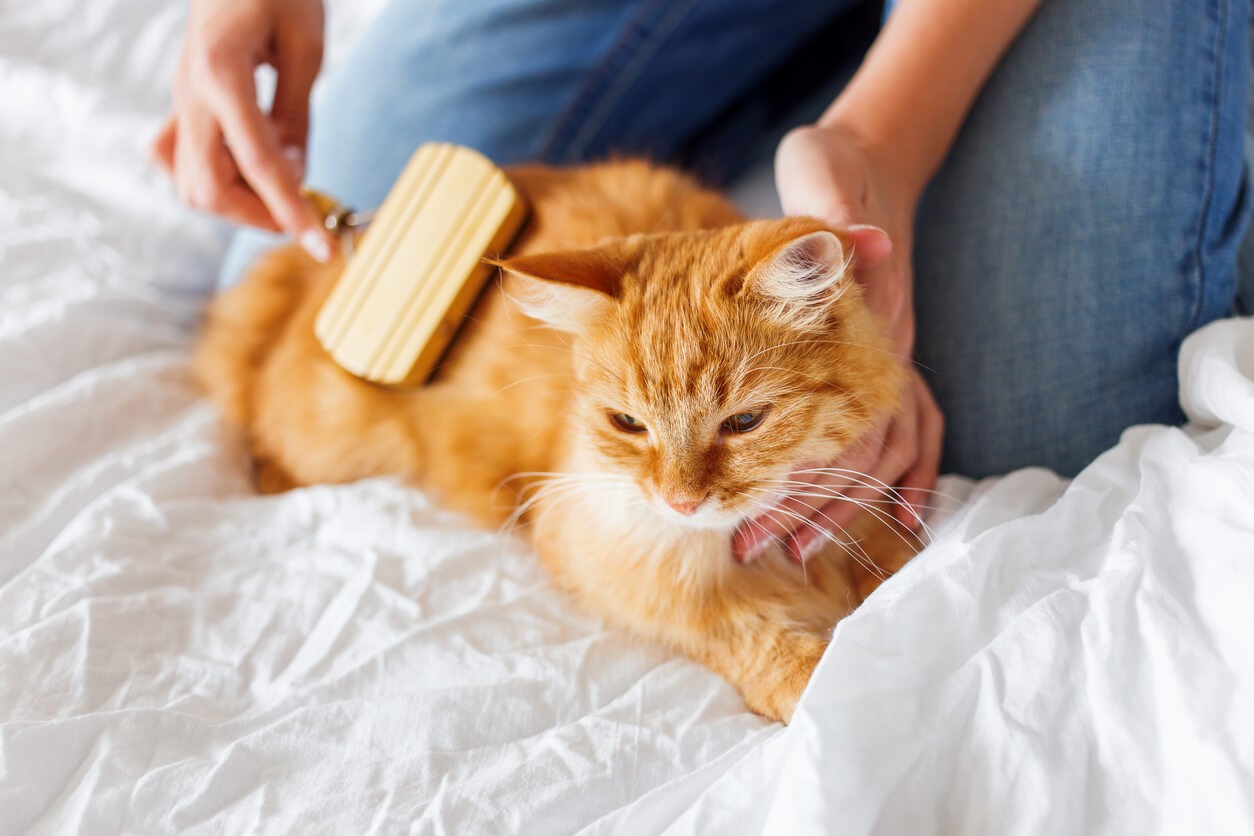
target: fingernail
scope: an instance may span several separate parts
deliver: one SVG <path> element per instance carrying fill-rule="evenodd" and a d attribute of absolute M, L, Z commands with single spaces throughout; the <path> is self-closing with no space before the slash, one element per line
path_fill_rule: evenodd
<path fill-rule="evenodd" d="M 287 146 L 282 149 L 283 156 L 289 161 L 298 180 L 303 180 L 305 173 L 305 155 L 303 150 L 298 146 Z"/>
<path fill-rule="evenodd" d="M 329 246 L 324 237 L 315 230 L 308 230 L 300 236 L 299 243 L 312 258 L 321 263 L 329 262 L 331 254 Z"/>

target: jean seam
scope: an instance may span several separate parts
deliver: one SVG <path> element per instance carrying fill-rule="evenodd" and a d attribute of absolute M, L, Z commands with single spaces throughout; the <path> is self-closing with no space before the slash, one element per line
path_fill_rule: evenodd
<path fill-rule="evenodd" d="M 1214 71 L 1209 80 L 1210 88 L 1209 95 L 1204 95 L 1202 100 L 1208 100 L 1210 106 L 1209 113 L 1208 136 L 1201 165 L 1203 187 L 1193 251 L 1196 292 L 1194 308 L 1187 324 L 1185 335 L 1197 329 L 1205 312 L 1208 280 L 1205 258 L 1205 245 L 1211 205 L 1214 198 L 1218 148 L 1224 76 L 1223 48 L 1229 25 L 1229 10 L 1227 0 L 1219 0 L 1211 6 L 1216 12 L 1216 24 L 1210 59 L 1214 66 Z"/>
<path fill-rule="evenodd" d="M 685 0 L 677 3 L 664 0 L 654 0 L 643 7 L 628 23 L 602 60 L 556 122 L 542 158 L 550 163 L 569 162 L 572 155 L 581 155 L 608 121 L 615 105 L 622 101 L 643 66 L 655 55 L 661 44 L 699 0 Z"/>

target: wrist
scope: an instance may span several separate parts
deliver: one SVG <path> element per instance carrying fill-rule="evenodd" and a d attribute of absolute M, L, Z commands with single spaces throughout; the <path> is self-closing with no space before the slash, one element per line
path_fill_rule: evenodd
<path fill-rule="evenodd" d="M 903 358 L 909 358 L 913 352 L 915 337 L 915 321 L 912 285 L 901 270 L 872 270 L 861 279 L 865 301 L 880 323 L 893 351 Z"/>

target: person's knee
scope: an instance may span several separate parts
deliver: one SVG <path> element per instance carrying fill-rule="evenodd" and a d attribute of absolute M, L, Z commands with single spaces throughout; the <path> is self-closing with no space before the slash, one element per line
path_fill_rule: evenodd
<path fill-rule="evenodd" d="M 1123 0 L 1054 0 L 1044 6 L 989 80 L 929 195 L 933 221 L 953 220 L 993 237 L 1008 227 L 1026 226 L 1067 246 L 1102 242 L 1168 264 L 1178 264 L 1232 230 L 1239 234 L 1243 167 L 1243 126 L 1249 70 L 1248 5 L 1240 0 L 1152 0 L 1131 11 Z"/>
<path fill-rule="evenodd" d="M 978 478 L 1003 474 L 1025 467 L 1045 467 L 1067 477 L 1074 476 L 1099 455 L 1117 443 L 1124 429 L 1141 423 L 1178 424 L 1185 418 L 1178 404 L 1174 352 L 1164 352 L 1141 369 L 1130 369 L 1125 362 L 1106 363 L 1099 357 L 1064 358 L 1054 369 L 1042 368 L 1038 378 L 1032 369 L 1016 368 L 1012 374 L 979 379 L 950 377 L 933 383 L 946 416 L 946 433 L 943 446 L 942 471 Z M 1043 382 L 1051 374 L 1058 383 Z M 1070 375 L 1060 374 L 1070 365 Z"/>
<path fill-rule="evenodd" d="M 930 369 L 951 430 L 946 465 L 979 476 L 1026 464 L 1043 464 L 1070 473 L 1132 423 L 1180 420 L 1175 391 L 1175 352 L 1189 331 L 1229 310 L 1235 292 L 1235 245 L 1248 216 L 1239 131 L 1230 122 L 1244 113 L 1244 78 L 1221 90 L 1212 86 L 1234 55 L 1217 55 L 1209 65 L 1182 60 L 1226 32 L 1224 21 L 1175 0 L 1160 0 L 1179 14 L 1128 16 L 1124 3 L 1060 0 L 1046 5 L 990 82 L 920 209 L 915 256 L 919 360 Z M 1230 8 L 1233 0 L 1208 0 L 1208 11 Z M 1232 46 L 1231 53 L 1246 61 L 1247 47 Z"/>

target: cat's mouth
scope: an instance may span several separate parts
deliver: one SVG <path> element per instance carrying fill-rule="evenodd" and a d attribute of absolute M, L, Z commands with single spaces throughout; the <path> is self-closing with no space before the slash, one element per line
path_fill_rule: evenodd
<path fill-rule="evenodd" d="M 711 506 L 698 509 L 691 513 L 683 513 L 663 504 L 658 510 L 671 523 L 684 528 L 699 530 L 725 530 L 729 532 L 733 530 L 746 518 L 743 513 Z"/>
<path fill-rule="evenodd" d="M 648 504 L 656 514 L 668 523 L 685 529 L 711 531 L 709 530 L 732 532 L 744 521 L 756 515 L 758 511 L 752 503 L 723 500 L 709 497 L 698 503 L 668 502 L 656 495 L 648 496 Z"/>

